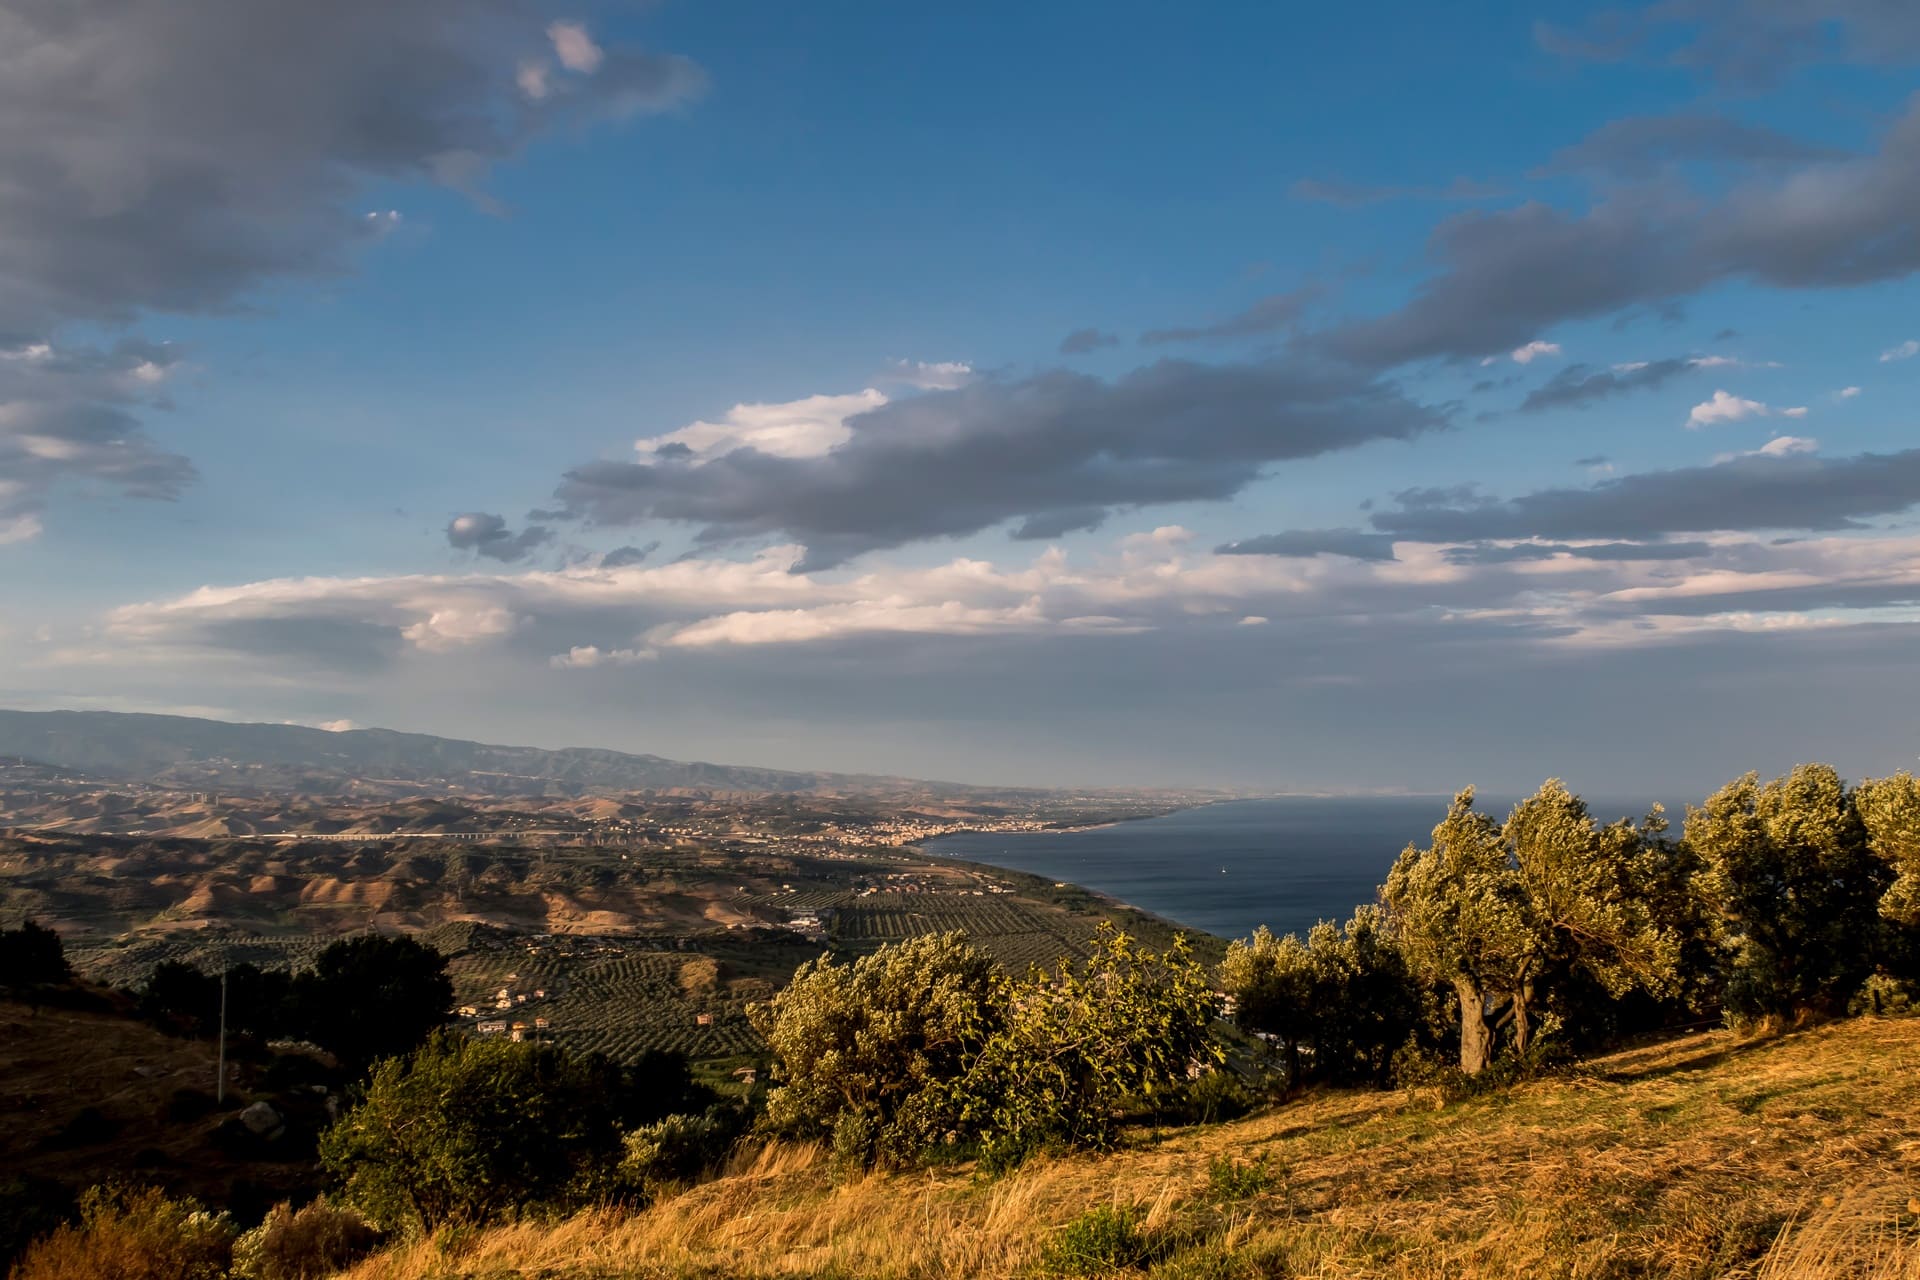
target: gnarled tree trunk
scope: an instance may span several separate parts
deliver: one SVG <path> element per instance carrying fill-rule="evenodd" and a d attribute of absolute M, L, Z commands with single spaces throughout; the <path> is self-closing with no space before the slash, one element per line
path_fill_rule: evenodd
<path fill-rule="evenodd" d="M 1478 984 L 1470 978 L 1458 976 L 1453 979 L 1460 1007 L 1460 1067 L 1468 1075 L 1476 1075 L 1487 1066 L 1492 1057 L 1493 1033 L 1487 1022 L 1484 996 Z"/>

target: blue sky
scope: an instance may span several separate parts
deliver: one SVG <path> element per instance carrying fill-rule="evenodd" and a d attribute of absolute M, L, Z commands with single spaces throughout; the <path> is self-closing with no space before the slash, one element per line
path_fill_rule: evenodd
<path fill-rule="evenodd" d="M 513 0 L 298 5 L 196 0 L 167 24 L 102 1 L 0 0 L 0 615 L 0 702 L 386 726 L 547 745 L 591 744 L 745 762 L 1041 783 L 1166 782 L 1327 789 L 1531 786 L 1547 770 L 1596 791 L 1687 787 L 1817 756 L 1864 774 L 1912 764 L 1920 548 L 1914 273 L 1920 262 L 1920 15 L 1868 0 L 1666 0 L 1652 7 L 1383 5 L 1308 13 L 1270 5 L 551 5 Z"/>

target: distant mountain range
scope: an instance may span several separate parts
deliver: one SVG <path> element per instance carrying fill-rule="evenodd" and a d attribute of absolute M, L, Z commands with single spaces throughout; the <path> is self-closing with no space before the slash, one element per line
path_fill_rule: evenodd
<path fill-rule="evenodd" d="M 882 776 L 786 771 L 695 762 L 592 748 L 544 749 L 495 745 L 380 729 L 333 731 L 283 724 L 245 724 L 177 716 L 86 711 L 31 712 L 0 709 L 0 763 L 23 761 L 81 773 L 96 779 L 189 789 L 291 792 L 320 795 L 449 789 L 497 795 L 580 795 L 631 792 L 686 792 L 799 793 L 854 796 L 1001 793 L 1005 790 Z"/>

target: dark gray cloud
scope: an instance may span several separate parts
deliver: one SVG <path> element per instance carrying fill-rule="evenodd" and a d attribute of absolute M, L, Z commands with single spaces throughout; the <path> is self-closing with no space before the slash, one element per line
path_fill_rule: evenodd
<path fill-rule="evenodd" d="M 1453 564 L 1492 565 L 1547 560 L 1559 555 L 1604 562 L 1660 561 L 1693 559 L 1712 554 L 1713 546 L 1703 542 L 1670 542 L 1638 543 L 1616 542 L 1577 545 L 1562 543 L 1523 542 L 1509 545 L 1486 544 L 1449 548 L 1442 554 Z"/>
<path fill-rule="evenodd" d="M 33 536 L 50 495 L 63 488 L 84 487 L 142 498 L 173 499 L 195 478 L 187 459 L 158 447 L 144 431 L 135 410 L 166 407 L 165 382 L 179 360 L 176 350 L 162 345 L 129 340 L 110 348 L 71 347 L 31 344 L 0 351 L 0 543 Z"/>
<path fill-rule="evenodd" d="M 604 554 L 599 563 L 600 567 L 609 569 L 640 564 L 649 558 L 660 545 L 657 541 L 641 546 L 627 545 L 616 548 Z"/>
<path fill-rule="evenodd" d="M 667 109 L 699 90 L 702 73 L 683 59 L 575 42 L 566 67 L 541 4 L 509 0 L 205 0 L 159 6 L 108 0 L 0 0 L 0 354 L 60 346 L 53 336 L 76 324 L 125 325 L 150 312 L 201 313 L 232 309 L 265 280 L 341 271 L 355 247 L 392 229 L 397 217 L 359 203 L 368 184 L 419 179 L 476 190 L 488 167 L 543 132 L 584 121 Z M 127 347 L 104 353 L 58 349 L 35 370 L 30 409 L 0 398 L 6 416 L 32 418 L 29 448 L 14 425 L 0 429 L 0 474 L 15 486 L 0 495 L 0 519 L 34 513 L 63 481 L 102 482 L 139 495 L 170 496 L 193 476 L 187 462 L 149 442 L 133 412 L 158 394 L 115 387 L 89 401 Z"/>
<path fill-rule="evenodd" d="M 539 525 L 529 525 L 518 533 L 511 532 L 502 516 L 483 512 L 469 512 L 457 515 L 450 520 L 444 531 L 449 545 L 457 549 L 470 550 L 480 556 L 509 563 L 522 559 L 552 538 L 551 530 Z"/>
<path fill-rule="evenodd" d="M 1298 324 L 1307 309 L 1325 295 L 1324 287 L 1309 283 L 1299 289 L 1268 295 L 1242 311 L 1221 321 L 1197 327 L 1179 327 L 1147 331 L 1140 336 L 1142 345 L 1160 345 L 1185 342 L 1230 339 L 1263 335 L 1291 328 Z"/>
<path fill-rule="evenodd" d="M 1090 327 L 1076 330 L 1068 334 L 1061 342 L 1059 348 L 1060 353 L 1068 355 L 1083 354 L 1105 347 L 1116 345 L 1119 341 L 1118 336 Z"/>
<path fill-rule="evenodd" d="M 807 568 L 829 566 L 866 551 L 922 539 L 966 535 L 1008 520 L 1024 520 L 1030 537 L 1088 525 L 1095 509 L 1228 497 L 1255 480 L 1269 464 L 1342 450 L 1377 440 L 1403 440 L 1445 426 L 1448 412 L 1410 400 L 1396 385 L 1341 368 L 1290 358 L 1265 362 L 1212 365 L 1166 359 L 1110 382 L 1066 371 L 1051 371 L 1016 381 L 982 380 L 967 387 L 903 399 L 847 420 L 852 438 L 823 456 L 782 458 L 744 448 L 704 461 L 654 456 L 644 462 L 593 462 L 567 472 L 556 496 L 573 517 L 609 526 L 661 520 L 698 524 L 704 543 L 783 534 L 808 546 Z"/>
<path fill-rule="evenodd" d="M 1549 489 L 1505 501 L 1485 499 L 1470 491 L 1448 497 L 1436 490 L 1400 494 L 1401 509 L 1376 513 L 1370 520 L 1377 530 L 1420 541 L 1451 542 L 1536 538 L 1646 540 L 1674 533 L 1779 529 L 1834 530 L 1855 527 L 1864 519 L 1901 513 L 1920 503 L 1920 448 L 1888 455 L 1866 454 L 1831 460 L 1815 456 L 1745 456 L 1714 465 L 1628 475 L 1583 489 Z"/>
<path fill-rule="evenodd" d="M 1458 177 L 1445 186 L 1366 185 L 1339 180 L 1302 179 L 1293 183 L 1289 190 L 1294 199 L 1349 208 L 1361 207 L 1400 200 L 1475 201 L 1504 197 L 1509 192 L 1499 185 Z"/>
<path fill-rule="evenodd" d="M 1217 555 L 1259 555 L 1289 557 L 1308 557 L 1324 554 L 1371 561 L 1391 561 L 1395 559 L 1393 536 L 1348 528 L 1311 530 L 1293 530 L 1225 543 L 1213 549 Z"/>
<path fill-rule="evenodd" d="M 1732 87 L 1757 88 L 1773 84 L 1798 67 L 1823 64 L 1901 66 L 1920 61 L 1920 11 L 1900 0 L 1663 0 L 1645 7 L 1602 11 L 1576 27 L 1540 22 L 1535 27 L 1536 41 L 1545 52 L 1577 60 L 1610 63 L 1633 61 L 1685 68 Z"/>
<path fill-rule="evenodd" d="M 1668 358 L 1630 367 L 1600 369 L 1584 364 L 1568 365 L 1526 396 L 1519 409 L 1524 412 L 1538 412 L 1554 408 L 1574 408 L 1631 391 L 1656 388 L 1678 375 L 1692 369 L 1695 363 L 1689 358 Z"/>
<path fill-rule="evenodd" d="M 1606 455 L 1590 455 L 1575 460 L 1573 465 L 1583 467 L 1598 467 L 1610 465 L 1611 459 Z"/>
<path fill-rule="evenodd" d="M 1669 116 L 1629 117 L 1606 123 L 1578 143 L 1556 152 L 1542 174 L 1582 173 L 1629 179 L 1652 178 L 1671 166 L 1701 163 L 1720 163 L 1747 166 L 1843 159 L 1848 153 L 1725 116 L 1705 114 L 1682 114 Z"/>
<path fill-rule="evenodd" d="M 1433 232 L 1428 249 L 1440 268 L 1397 312 L 1342 325 L 1315 338 L 1316 346 L 1363 365 L 1382 368 L 1417 359 L 1478 357 L 1516 348 L 1565 321 L 1659 306 L 1721 282 L 1747 280 L 1779 288 L 1830 288 L 1903 278 L 1920 268 L 1920 100 L 1914 101 L 1885 135 L 1875 155 L 1808 163 L 1786 173 L 1737 184 L 1718 196 L 1680 191 L 1667 182 L 1620 189 L 1581 213 L 1532 202 L 1510 210 L 1465 213 L 1446 220 Z"/>

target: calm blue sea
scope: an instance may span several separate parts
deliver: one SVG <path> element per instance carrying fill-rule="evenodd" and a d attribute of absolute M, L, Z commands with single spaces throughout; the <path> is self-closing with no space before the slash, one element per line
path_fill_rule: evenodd
<path fill-rule="evenodd" d="M 927 851 L 1076 883 L 1185 925 L 1225 937 L 1244 937 L 1263 922 L 1277 933 L 1304 932 L 1320 919 L 1346 920 L 1357 904 L 1371 901 L 1399 852 L 1410 842 L 1424 843 L 1446 810 L 1446 797 L 1328 798 L 1288 797 L 1218 804 L 1082 832 L 964 833 L 928 842 Z M 1599 820 L 1644 813 L 1646 804 L 1590 803 Z M 1487 797 L 1479 807 L 1502 817 L 1512 800 Z M 1676 827 L 1682 810 L 1670 806 Z"/>

